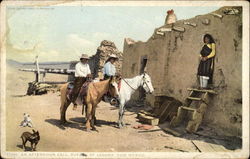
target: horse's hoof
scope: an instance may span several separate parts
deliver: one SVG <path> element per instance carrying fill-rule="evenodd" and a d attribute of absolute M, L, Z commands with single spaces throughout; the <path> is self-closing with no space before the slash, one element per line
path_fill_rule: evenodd
<path fill-rule="evenodd" d="M 92 128 L 92 131 L 100 132 L 95 128 L 96 127 Z"/>
<path fill-rule="evenodd" d="M 68 121 L 64 120 L 62 121 L 60 121 L 60 125 L 64 125 L 68 124 Z"/>
<path fill-rule="evenodd" d="M 118 126 L 119 129 L 123 128 L 123 126 L 124 125 L 120 124 Z"/>
<path fill-rule="evenodd" d="M 86 132 L 91 132 L 90 128 L 86 128 Z"/>
<path fill-rule="evenodd" d="M 124 127 L 126 124 L 123 122 L 120 124 Z"/>
<path fill-rule="evenodd" d="M 66 122 L 67 121 L 60 121 L 60 125 L 64 125 Z"/>

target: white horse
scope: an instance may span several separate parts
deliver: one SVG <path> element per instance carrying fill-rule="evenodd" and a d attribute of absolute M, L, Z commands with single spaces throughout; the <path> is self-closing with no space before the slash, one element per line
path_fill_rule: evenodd
<path fill-rule="evenodd" d="M 142 74 L 137 76 L 136 76 L 130 79 L 121 79 L 121 84 L 119 94 L 119 102 L 120 100 L 119 109 L 119 117 L 118 124 L 119 128 L 122 128 L 124 125 L 123 121 L 124 109 L 125 104 L 130 100 L 131 96 L 138 88 L 138 87 L 142 86 L 147 93 L 152 93 L 154 90 L 153 85 L 152 87 L 151 79 L 149 75 L 145 73 Z"/>

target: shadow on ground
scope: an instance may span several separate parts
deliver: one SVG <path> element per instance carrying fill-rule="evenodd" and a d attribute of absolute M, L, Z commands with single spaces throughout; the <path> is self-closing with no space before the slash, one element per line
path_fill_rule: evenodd
<path fill-rule="evenodd" d="M 87 127 L 85 127 L 86 119 L 83 117 L 76 117 L 74 118 L 70 118 L 65 124 L 61 124 L 60 120 L 56 119 L 46 119 L 45 122 L 47 122 L 53 125 L 58 127 L 60 129 L 65 130 L 67 128 L 73 128 L 81 130 L 83 130 Z M 113 127 L 117 128 L 117 123 L 115 122 L 110 121 L 100 120 L 97 119 L 95 126 L 100 127 L 102 127 L 104 125 Z"/>
<path fill-rule="evenodd" d="M 11 95 L 11 97 L 20 97 L 18 98 L 23 97 L 28 96 L 26 94 L 24 95 Z"/>
<path fill-rule="evenodd" d="M 201 125 L 197 131 L 198 132 L 192 133 L 188 133 L 185 129 L 185 125 L 183 125 L 183 124 L 178 127 L 174 128 L 170 128 L 168 121 L 163 124 L 160 124 L 159 126 L 164 132 L 164 128 L 168 127 L 169 128 L 181 134 L 179 137 L 187 139 L 191 141 L 194 140 L 204 141 L 204 142 L 213 144 L 217 145 L 221 145 L 227 149 L 230 150 L 242 149 L 242 139 L 238 137 L 221 136 L 216 133 L 215 130 L 205 125 Z M 170 133 L 165 131 L 165 133 L 169 134 Z M 174 135 L 173 133 L 172 135 Z"/>
<path fill-rule="evenodd" d="M 96 122 L 96 124 L 95 125 L 99 127 L 103 126 L 103 125 L 115 127 L 117 124 L 118 123 L 110 121 L 102 120 L 97 119 Z M 74 118 L 70 118 L 69 120 L 74 122 L 79 123 L 85 124 L 86 123 L 86 119 L 83 117 L 76 117 Z"/>
<path fill-rule="evenodd" d="M 61 124 L 60 120 L 56 119 L 46 119 L 45 122 L 47 122 L 51 124 L 52 125 L 56 126 L 61 129 L 64 130 L 68 127 L 71 128 L 73 128 L 81 130 L 83 129 L 83 124 L 71 122 L 67 121 L 66 123 L 62 124 Z"/>
<path fill-rule="evenodd" d="M 26 149 L 23 151 L 32 151 L 31 147 L 28 147 L 26 144 Z M 23 149 L 23 145 L 17 145 L 18 148 Z"/>
<path fill-rule="evenodd" d="M 181 135 L 177 137 L 188 139 L 191 142 L 193 140 L 205 141 L 204 142 L 213 144 L 220 145 L 229 150 L 234 150 L 243 148 L 242 147 L 242 139 L 238 137 L 232 136 L 234 137 L 224 136 L 219 136 L 214 129 L 211 128 L 206 125 L 201 125 L 196 133 L 187 133 L 184 125 L 186 125 L 188 124 L 184 122 L 184 124 L 180 125 L 181 126 L 175 128 L 171 128 L 172 129 L 180 133 Z M 144 110 L 147 111 L 148 107 L 143 106 L 140 102 L 131 102 L 127 104 L 126 103 L 125 109 L 130 112 L 133 113 L 128 115 L 137 114 L 140 110 Z M 170 119 L 169 119 L 163 123 L 158 125 L 159 127 L 159 129 L 151 130 L 146 130 L 137 132 L 140 133 L 145 133 L 149 132 L 162 131 L 166 133 L 167 134 L 171 134 L 175 136 L 175 134 L 173 134 L 163 129 L 166 128 L 170 128 L 170 126 L 169 125 Z"/>

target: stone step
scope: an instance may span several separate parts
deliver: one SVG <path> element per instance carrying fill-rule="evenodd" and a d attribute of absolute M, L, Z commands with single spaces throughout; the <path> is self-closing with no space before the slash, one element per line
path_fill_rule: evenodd
<path fill-rule="evenodd" d="M 201 101 L 202 99 L 201 98 L 193 97 L 187 97 L 187 99 L 192 100 Z"/>
<path fill-rule="evenodd" d="M 159 119 L 154 117 L 150 116 L 147 115 L 142 113 L 138 113 L 138 117 L 140 122 L 145 123 L 150 125 L 154 125 L 154 126 L 158 125 L 159 121 Z"/>
<path fill-rule="evenodd" d="M 182 134 L 177 131 L 176 131 L 173 129 L 166 127 L 161 129 L 165 130 L 163 131 L 167 131 L 166 132 L 178 137 L 182 135 L 184 134 Z"/>
<path fill-rule="evenodd" d="M 204 93 L 217 94 L 215 91 L 211 90 L 206 90 L 204 89 L 200 90 L 202 89 L 191 88 L 187 88 L 188 91 L 192 91 Z"/>
<path fill-rule="evenodd" d="M 182 109 L 190 111 L 196 111 L 197 109 L 184 106 L 181 106 Z"/>

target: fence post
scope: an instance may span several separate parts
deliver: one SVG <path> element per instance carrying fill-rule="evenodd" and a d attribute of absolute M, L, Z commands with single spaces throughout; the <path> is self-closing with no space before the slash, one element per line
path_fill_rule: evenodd
<path fill-rule="evenodd" d="M 40 73 L 38 61 L 38 56 L 36 56 L 36 63 L 35 61 L 36 65 L 36 70 L 37 68 L 36 77 L 36 82 L 40 82 Z"/>

